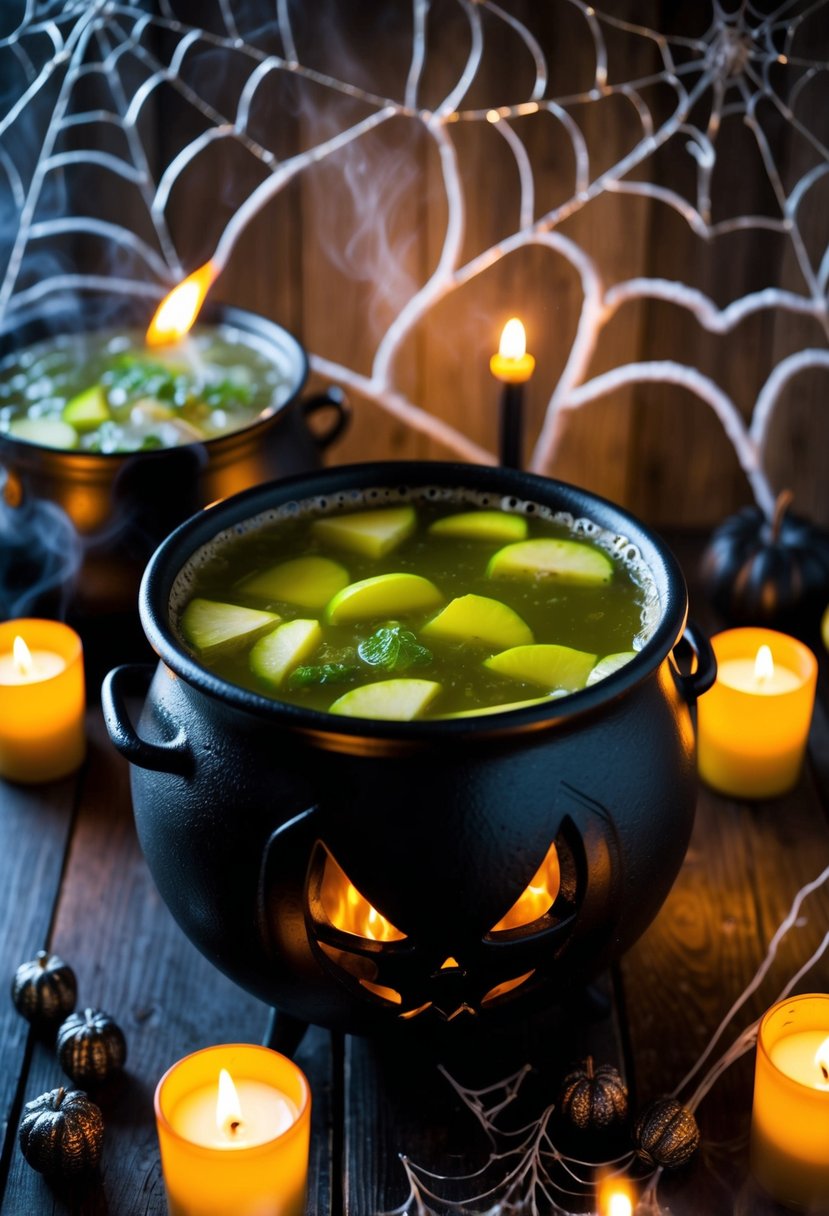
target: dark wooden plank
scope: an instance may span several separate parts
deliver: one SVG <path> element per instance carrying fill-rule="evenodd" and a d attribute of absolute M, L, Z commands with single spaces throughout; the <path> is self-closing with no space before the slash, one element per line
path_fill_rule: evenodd
<path fill-rule="evenodd" d="M 73 777 L 47 786 L 23 786 L 0 782 L 0 923 L 3 927 L 2 944 L 2 982 L 6 991 L 17 965 L 34 957 L 39 949 L 50 946 L 59 952 L 64 948 L 58 936 L 50 936 L 53 913 L 56 904 L 76 793 L 77 779 Z M 4 991 L 0 1006 L 0 1056 L 4 1064 L 0 1072 L 0 1113 L 3 1135 L 3 1171 L 12 1150 L 16 1124 L 10 1128 L 29 1039 L 29 1025 L 18 1015 Z"/>
<path fill-rule="evenodd" d="M 139 849 L 130 810 L 126 764 L 114 753 L 97 713 L 91 722 L 92 751 L 53 936 L 78 974 L 80 1004 L 104 1008 L 118 1020 L 127 1035 L 129 1054 L 125 1076 L 99 1098 L 108 1125 L 100 1176 L 82 1195 L 56 1195 L 15 1150 L 2 1212 L 79 1212 L 87 1216 L 118 1212 L 119 1216 L 161 1216 L 166 1211 L 152 1108 L 153 1087 L 166 1068 L 190 1051 L 221 1041 L 262 1041 L 268 1009 L 217 972 L 189 943 L 162 903 Z M 296 1058 L 309 1077 L 314 1097 L 314 1178 L 308 1204 L 309 1213 L 330 1212 L 330 1133 L 331 1075 L 328 1036 L 316 1031 L 308 1036 Z M 62 1083 L 62 1073 L 49 1047 L 36 1045 L 25 1081 L 26 1101 Z"/>

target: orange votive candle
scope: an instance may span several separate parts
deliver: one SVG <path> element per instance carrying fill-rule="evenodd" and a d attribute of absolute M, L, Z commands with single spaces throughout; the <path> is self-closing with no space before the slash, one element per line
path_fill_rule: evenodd
<path fill-rule="evenodd" d="M 829 1007 L 829 994 L 808 994 L 779 1002 L 764 1015 L 758 1031 L 751 1133 L 751 1170 L 758 1181 L 776 1201 L 798 1209 L 824 1208 L 829 1199 Z"/>
<path fill-rule="evenodd" d="M 0 623 L 0 777 L 23 783 L 47 782 L 64 776 L 78 768 L 85 757 L 86 744 L 84 727 L 85 697 L 82 645 L 77 633 L 62 622 L 27 618 Z"/>
<path fill-rule="evenodd" d="M 718 667 L 716 684 L 698 699 L 698 765 L 701 778 L 717 791 L 737 797 L 752 798 L 775 797 L 788 791 L 796 783 L 805 753 L 814 700 L 817 674 L 817 659 L 805 645 L 788 635 L 759 627 L 728 630 L 711 639 Z"/>
<path fill-rule="evenodd" d="M 155 1111 L 169 1216 L 304 1216 L 310 1129 L 310 1091 L 303 1073 L 291 1060 L 265 1047 L 232 1043 L 208 1048 L 183 1058 L 162 1077 L 155 1092 Z"/>

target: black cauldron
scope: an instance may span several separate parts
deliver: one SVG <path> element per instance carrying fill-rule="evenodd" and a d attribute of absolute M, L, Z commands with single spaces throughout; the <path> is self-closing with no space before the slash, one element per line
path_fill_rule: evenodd
<path fill-rule="evenodd" d="M 456 464 L 390 463 L 337 468 L 245 492 L 186 522 L 157 550 L 145 574 L 139 603 L 143 628 L 161 660 L 156 670 L 118 667 L 104 681 L 103 706 L 111 739 L 132 764 L 132 796 L 140 840 L 159 890 L 188 936 L 214 964 L 251 992 L 296 1018 L 363 1032 L 401 1022 L 408 1027 L 475 1018 L 498 1026 L 559 1001 L 568 984 L 583 980 L 636 939 L 658 911 L 684 858 L 695 805 L 694 739 L 689 705 L 714 679 L 711 648 L 686 627 L 687 593 L 681 570 L 663 542 L 621 509 L 585 491 L 521 472 Z M 221 532 L 312 499 L 316 510 L 425 498 L 457 502 L 531 504 L 588 519 L 610 531 L 624 551 L 637 549 L 651 571 L 656 591 L 652 634 L 636 658 L 605 680 L 565 698 L 507 713 L 458 720 L 370 723 L 281 704 L 227 683 L 191 659 L 170 619 L 194 554 Z M 555 844 L 561 884 L 553 907 L 532 922 L 497 929 Z M 396 937 L 344 931 L 331 916 L 331 899 L 345 882 L 396 929 Z M 126 694 L 153 677 L 137 730 L 126 712 Z M 682 675 L 672 654 L 684 633 L 697 657 L 695 674 Z"/>
<path fill-rule="evenodd" d="M 170 531 L 200 508 L 265 480 L 319 468 L 323 451 L 343 432 L 348 415 L 340 390 L 300 400 L 308 371 L 307 353 L 291 334 L 267 318 L 232 307 L 207 305 L 199 319 L 233 327 L 267 353 L 285 374 L 277 395 L 252 425 L 224 436 L 162 450 L 112 454 L 51 449 L 0 434 L 0 501 L 14 513 L 7 532 L 20 540 L 22 563 L 31 563 L 31 546 L 45 530 L 67 561 L 52 560 L 57 585 L 62 575 L 72 575 L 72 587 L 56 587 L 69 602 L 73 624 L 134 611 L 141 577 L 149 556 Z M 1 354 L 20 350 L 53 334 L 84 332 L 136 323 L 136 303 L 88 298 L 68 314 L 64 309 L 33 320 L 0 337 Z M 321 409 L 332 414 L 326 431 L 312 430 L 308 418 Z M 26 568 L 23 586 L 32 586 L 40 575 Z M 76 561 L 70 561 L 67 550 L 77 547 Z M 50 504 L 46 514 L 38 507 L 42 503 Z M 26 603 L 26 611 L 44 606 Z M 0 618 L 4 605 L 0 588 Z"/>

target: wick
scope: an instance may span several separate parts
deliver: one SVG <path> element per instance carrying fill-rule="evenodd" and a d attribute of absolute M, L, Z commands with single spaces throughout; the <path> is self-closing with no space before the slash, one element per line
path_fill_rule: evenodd
<path fill-rule="evenodd" d="M 819 1066 L 821 1070 L 822 1075 L 825 1082 L 829 1082 L 829 1069 L 825 1063 L 821 1062 Z"/>
<path fill-rule="evenodd" d="M 229 1125 L 229 1130 L 231 1134 L 235 1134 L 241 1127 L 241 1120 L 232 1120 Z"/>

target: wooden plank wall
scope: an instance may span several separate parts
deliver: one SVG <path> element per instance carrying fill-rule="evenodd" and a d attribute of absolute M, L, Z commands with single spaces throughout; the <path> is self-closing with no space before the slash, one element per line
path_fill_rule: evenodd
<path fill-rule="evenodd" d="M 398 118 L 347 151 L 302 173 L 250 226 L 214 291 L 220 299 L 260 310 L 298 334 L 310 351 L 367 373 L 379 339 L 410 293 L 434 269 L 445 235 L 446 207 L 435 146 L 418 123 Z M 538 364 L 527 399 L 527 453 L 573 340 L 582 299 L 579 279 L 562 255 L 532 247 L 506 257 L 436 306 L 415 329 L 394 368 L 397 385 L 414 401 L 493 451 L 496 445 L 498 390 L 487 369 L 503 321 L 515 312 L 523 317 Z M 652 384 L 624 389 L 568 415 L 560 448 L 548 472 L 618 500 L 657 527 L 711 526 L 751 498 L 747 483 L 713 410 L 684 389 Z M 590 252 L 608 284 L 641 274 L 681 279 L 723 305 L 751 291 L 774 284 L 805 292 L 790 242 L 767 232 L 746 232 L 705 242 L 675 210 L 649 199 L 609 194 L 570 216 L 559 230 Z M 711 335 L 675 305 L 639 302 L 626 305 L 606 328 L 589 370 L 593 374 L 633 360 L 673 359 L 698 367 L 733 397 L 747 419 L 759 389 L 782 356 L 807 346 L 827 347 L 826 334 L 815 321 L 767 310 L 747 319 L 728 335 Z M 402 100 L 411 45 L 411 6 L 406 0 L 316 1 L 294 7 L 296 41 L 301 62 L 395 99 Z M 793 487 L 799 512 L 829 524 L 824 473 L 828 434 L 825 372 L 802 374 L 786 390 L 771 431 L 766 464 L 774 488 Z M 519 180 L 510 149 L 491 124 L 466 122 L 452 126 L 465 192 L 464 261 L 518 228 Z M 315 84 L 273 74 L 257 99 L 253 126 L 285 156 L 366 115 L 366 106 Z M 504 7 L 529 24 L 544 49 L 551 74 L 547 94 L 558 97 L 591 87 L 594 49 L 582 13 L 564 0 L 510 0 Z M 713 189 L 713 219 L 767 211 L 775 205 L 757 144 L 742 117 L 723 122 Z M 190 265 L 210 253 L 209 234 L 263 175 L 243 155 L 226 151 L 212 170 L 198 216 L 191 196 L 178 199 L 175 216 Z M 464 110 L 525 99 L 532 88 L 532 62 L 523 43 L 482 9 L 486 39 L 482 66 L 463 103 Z M 354 423 L 328 459 L 336 464 L 361 459 L 447 457 L 447 450 L 392 420 L 374 404 L 353 394 Z M 534 165 L 535 216 L 542 215 L 573 193 L 574 161 L 571 142 L 556 119 L 546 115 L 514 120 Z M 429 107 L 455 82 L 468 48 L 468 24 L 455 0 L 435 0 L 420 102 Z M 618 97 L 570 107 L 590 150 L 592 176 L 617 162 L 642 133 L 632 104 Z M 708 20 L 707 7 L 687 0 L 615 0 L 612 15 L 665 30 L 701 33 Z M 767 101 L 757 110 L 787 191 L 819 154 Z M 659 49 L 651 39 L 609 32 L 610 80 L 643 78 L 659 68 Z M 695 196 L 695 179 L 685 137 L 678 137 L 637 175 Z M 815 264 L 829 239 L 829 180 L 823 180 L 798 215 Z M 829 142 L 826 74 L 819 74 L 802 95 L 798 112 L 823 142 Z M 663 85 L 642 91 L 658 118 L 675 99 Z M 809 52 L 829 58 L 829 32 L 817 22 Z M 226 65 L 228 90 L 235 97 L 240 81 Z M 704 128 L 708 116 L 704 106 L 693 117 Z"/>

